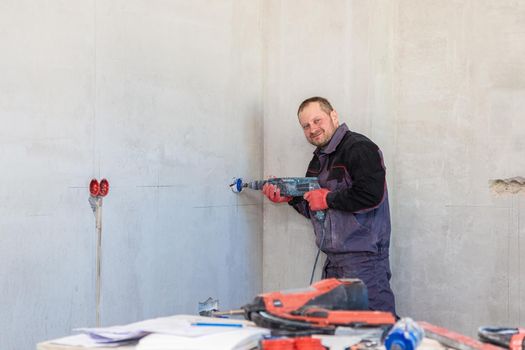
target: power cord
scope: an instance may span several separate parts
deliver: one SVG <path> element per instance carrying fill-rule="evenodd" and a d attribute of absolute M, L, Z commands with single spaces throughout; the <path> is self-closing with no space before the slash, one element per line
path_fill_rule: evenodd
<path fill-rule="evenodd" d="M 325 230 L 325 226 L 326 220 L 325 222 L 324 217 L 323 215 L 322 230 L 321 239 L 320 243 L 316 256 L 313 267 L 312 271 L 309 285 L 311 285 L 313 281 L 314 276 L 316 267 L 320 253 L 324 243 L 324 239 L 326 228 Z"/>

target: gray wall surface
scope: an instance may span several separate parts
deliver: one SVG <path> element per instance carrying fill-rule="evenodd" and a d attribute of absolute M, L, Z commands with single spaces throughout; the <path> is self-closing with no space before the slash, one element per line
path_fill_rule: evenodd
<path fill-rule="evenodd" d="M 525 173 L 525 126 L 524 122 L 525 95 L 525 1 L 476 1 L 453 2 L 433 1 L 400 1 L 397 9 L 396 50 L 396 145 L 394 161 L 396 165 L 396 220 L 394 228 L 394 260 L 399 306 L 403 312 L 473 334 L 481 324 L 521 325 L 525 318 L 520 306 L 525 303 L 523 269 L 524 231 L 520 224 L 523 218 L 524 199 L 522 195 L 495 197 L 488 189 L 490 179 L 514 177 Z"/>
<path fill-rule="evenodd" d="M 262 176 L 262 49 L 261 4 L 256 1 L 0 1 L 0 12 L 0 180 L 0 348 L 5 350 L 34 349 L 36 342 L 70 334 L 73 327 L 95 326 L 95 219 L 88 202 L 88 184 L 92 177 L 110 179 L 110 192 L 103 203 L 102 301 L 101 324 L 110 325 L 177 313 L 197 313 L 197 303 L 211 296 L 219 298 L 222 309 L 235 308 L 261 291 L 262 257 L 262 209 L 260 196 L 234 196 L 226 184 L 237 174 L 258 178 Z"/>
<path fill-rule="evenodd" d="M 329 98 L 350 129 L 369 135 L 385 153 L 393 224 L 391 255 L 394 288 L 399 313 L 473 335 L 481 325 L 521 325 L 525 317 L 520 307 L 525 301 L 525 280 L 522 276 L 524 246 L 523 211 L 525 204 L 522 195 L 495 196 L 489 190 L 489 180 L 524 175 L 525 126 L 523 117 L 525 99 L 525 2 L 508 0 L 460 1 L 427 0 L 289 1 L 267 1 L 268 68 L 265 105 L 264 174 L 281 176 L 303 176 L 313 149 L 305 140 L 296 118 L 296 108 L 303 99 L 317 94 Z M 311 225 L 292 209 L 264 201 L 263 289 L 268 290 L 306 286 L 316 253 Z"/>

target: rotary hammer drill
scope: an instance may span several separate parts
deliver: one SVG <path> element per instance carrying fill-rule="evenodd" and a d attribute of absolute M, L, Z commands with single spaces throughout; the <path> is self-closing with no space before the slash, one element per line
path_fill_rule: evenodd
<path fill-rule="evenodd" d="M 321 188 L 319 183 L 317 177 L 283 177 L 281 178 L 272 178 L 265 180 L 257 180 L 245 182 L 240 178 L 234 178 L 230 186 L 233 192 L 240 193 L 245 187 L 253 190 L 261 190 L 266 183 L 271 184 L 279 188 L 281 195 L 295 197 L 299 196 L 302 197 L 306 192 Z M 325 215 L 324 211 L 318 211 L 314 213 L 316 220 L 324 221 Z"/>

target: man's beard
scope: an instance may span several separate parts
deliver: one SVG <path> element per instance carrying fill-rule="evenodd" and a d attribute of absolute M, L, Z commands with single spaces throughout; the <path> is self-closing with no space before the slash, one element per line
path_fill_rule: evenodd
<path fill-rule="evenodd" d="M 318 147 L 322 147 L 329 143 L 329 142 L 331 138 L 329 137 L 323 132 L 320 136 L 322 136 L 322 138 L 318 140 L 313 140 L 316 138 L 312 138 L 312 139 L 308 141 L 313 145 Z"/>

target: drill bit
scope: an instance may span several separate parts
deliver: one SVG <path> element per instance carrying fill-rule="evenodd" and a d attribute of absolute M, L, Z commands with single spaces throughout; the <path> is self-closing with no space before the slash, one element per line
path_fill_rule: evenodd
<path fill-rule="evenodd" d="M 242 309 L 233 309 L 235 310 L 223 311 L 216 311 L 212 312 L 212 316 L 222 316 L 235 315 L 239 315 L 244 314 L 244 310 Z"/>

